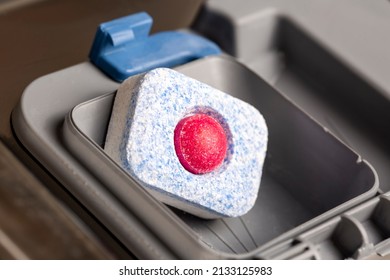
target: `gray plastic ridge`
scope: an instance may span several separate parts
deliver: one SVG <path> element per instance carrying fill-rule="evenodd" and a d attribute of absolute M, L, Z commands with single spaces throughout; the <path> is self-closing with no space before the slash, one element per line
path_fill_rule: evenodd
<path fill-rule="evenodd" d="M 390 205 L 390 199 L 386 194 L 374 198 L 355 207 L 338 216 L 299 235 L 296 238 L 285 241 L 259 254 L 258 258 L 275 259 L 291 259 L 295 258 L 306 259 L 310 259 L 314 257 L 316 259 L 365 259 L 374 256 L 390 256 L 390 211 L 387 210 Z M 313 254 L 309 254 L 301 248 L 307 248 L 309 243 Z"/>

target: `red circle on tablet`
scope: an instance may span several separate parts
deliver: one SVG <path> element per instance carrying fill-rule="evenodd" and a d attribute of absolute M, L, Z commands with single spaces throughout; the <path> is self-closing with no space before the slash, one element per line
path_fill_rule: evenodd
<path fill-rule="evenodd" d="M 174 131 L 174 144 L 176 153 L 181 164 L 186 170 L 194 174 L 203 174 L 208 173 L 216 169 L 221 165 L 225 158 L 228 145 L 227 137 L 224 129 L 216 119 L 206 114 L 195 114 L 190 116 L 186 117 L 179 121 Z"/>

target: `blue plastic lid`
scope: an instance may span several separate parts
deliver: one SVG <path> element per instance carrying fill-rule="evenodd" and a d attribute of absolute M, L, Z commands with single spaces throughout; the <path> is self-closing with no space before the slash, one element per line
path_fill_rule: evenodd
<path fill-rule="evenodd" d="M 190 61 L 210 55 L 220 54 L 221 52 L 218 46 L 214 43 L 204 38 L 194 34 L 176 31 L 161 32 L 150 36 L 149 35 L 153 20 L 147 13 L 143 12 L 120 18 L 101 24 L 98 28 L 90 54 L 91 61 L 99 68 L 112 78 L 121 82 L 130 76 L 150 70 L 159 67 L 172 67 L 186 63 Z"/>

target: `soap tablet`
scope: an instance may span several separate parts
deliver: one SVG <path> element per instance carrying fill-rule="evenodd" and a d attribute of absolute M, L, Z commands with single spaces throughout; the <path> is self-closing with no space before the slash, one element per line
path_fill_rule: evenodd
<path fill-rule="evenodd" d="M 106 138 L 105 151 L 143 187 L 149 191 L 160 201 L 197 216 L 205 218 L 232 217 L 240 216 L 248 212 L 253 206 L 257 198 L 267 146 L 268 132 L 264 118 L 253 106 L 207 85 L 173 70 L 165 68 L 159 68 L 128 78 L 119 87 L 116 96 Z"/>

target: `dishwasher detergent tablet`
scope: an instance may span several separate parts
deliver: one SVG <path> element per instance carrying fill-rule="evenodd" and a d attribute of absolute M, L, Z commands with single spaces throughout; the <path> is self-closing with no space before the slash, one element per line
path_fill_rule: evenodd
<path fill-rule="evenodd" d="M 236 217 L 247 213 L 253 206 L 257 198 L 267 146 L 268 132 L 264 118 L 254 107 L 225 93 L 170 69 L 158 68 L 129 78 L 120 85 L 117 92 L 106 138 L 105 151 L 140 184 L 162 202 L 197 216 L 205 218 Z"/>

